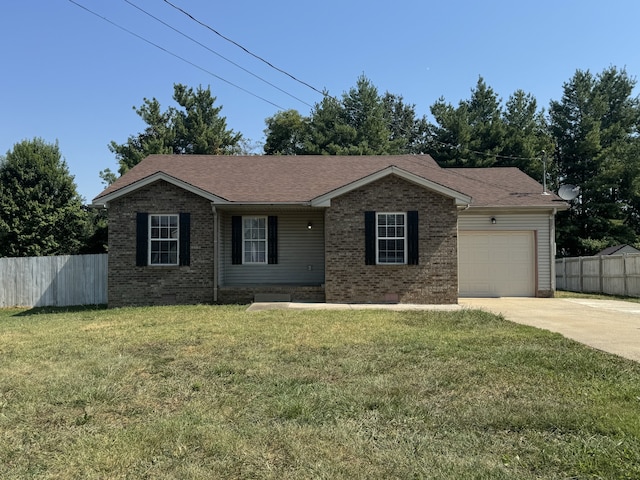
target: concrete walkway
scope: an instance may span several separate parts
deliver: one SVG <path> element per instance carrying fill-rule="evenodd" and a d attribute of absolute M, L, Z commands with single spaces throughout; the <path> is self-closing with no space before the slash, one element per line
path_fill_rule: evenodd
<path fill-rule="evenodd" d="M 502 315 L 508 320 L 518 323 L 557 332 L 567 337 L 600 350 L 640 362 L 640 304 L 615 300 L 524 298 L 461 298 L 458 305 L 371 304 L 287 303 L 289 302 L 254 303 L 247 310 L 252 311 L 285 309 L 308 310 L 312 309 L 339 310 L 384 309 L 395 311 L 441 310 L 452 311 L 468 308 L 479 309 Z"/>
<path fill-rule="evenodd" d="M 600 350 L 640 362 L 640 304 L 615 300 L 540 298 L 461 298 L 458 303 L 467 308 L 474 308 L 501 314 L 508 320 L 518 323 L 557 332 L 567 337 Z"/>
<path fill-rule="evenodd" d="M 282 309 L 305 310 L 352 310 L 381 309 L 395 311 L 419 311 L 430 310 L 453 311 L 465 308 L 460 305 L 433 305 L 411 304 L 354 304 L 332 303 L 312 303 L 280 302 L 263 302 L 259 303 L 253 303 L 246 311 L 256 311 Z"/>

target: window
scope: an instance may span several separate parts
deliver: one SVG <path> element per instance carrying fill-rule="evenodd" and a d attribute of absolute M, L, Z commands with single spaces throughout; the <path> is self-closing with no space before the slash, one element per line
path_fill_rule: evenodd
<path fill-rule="evenodd" d="M 247 264 L 254 263 L 258 263 L 262 264 L 267 263 L 267 217 L 242 217 L 243 227 L 243 263 Z"/>
<path fill-rule="evenodd" d="M 158 265 L 171 266 L 176 265 L 189 266 L 191 255 L 190 250 L 191 236 L 190 213 L 186 212 L 168 215 L 149 214 L 145 212 L 136 212 L 136 254 L 135 259 L 137 267 L 145 267 L 149 265 Z"/>
<path fill-rule="evenodd" d="M 418 210 L 404 212 L 393 213 L 369 211 L 364 212 L 365 239 L 365 265 L 419 265 L 419 231 Z"/>
<path fill-rule="evenodd" d="M 376 222 L 377 242 L 376 247 L 378 264 L 405 264 L 406 240 L 406 213 L 377 213 L 376 218 Z"/>
<path fill-rule="evenodd" d="M 179 215 L 149 215 L 149 265 L 178 265 L 179 237 Z"/>
<path fill-rule="evenodd" d="M 231 261 L 232 265 L 250 264 L 278 264 L 278 225 L 277 216 L 241 216 L 233 215 L 231 219 Z"/>

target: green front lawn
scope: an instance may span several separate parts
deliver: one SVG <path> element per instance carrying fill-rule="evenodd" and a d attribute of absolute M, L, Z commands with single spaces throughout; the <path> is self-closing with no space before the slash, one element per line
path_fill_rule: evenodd
<path fill-rule="evenodd" d="M 90 478 L 379 479 L 436 478 L 453 479 L 640 478 L 640 365 L 584 347 L 557 334 L 517 325 L 483 312 L 285 311 L 246 312 L 244 307 L 196 306 L 107 310 L 50 311 L 0 310 L 0 478 Z"/>

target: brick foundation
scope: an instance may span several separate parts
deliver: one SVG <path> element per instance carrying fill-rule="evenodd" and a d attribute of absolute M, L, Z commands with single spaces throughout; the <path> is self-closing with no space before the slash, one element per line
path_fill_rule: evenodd
<path fill-rule="evenodd" d="M 218 291 L 218 303 L 227 304 L 248 304 L 253 302 L 256 294 L 276 294 L 289 295 L 292 302 L 325 302 L 325 297 L 324 288 L 321 286 L 307 286 L 281 285 L 265 286 L 257 285 L 255 286 L 230 286 L 220 287 Z"/>

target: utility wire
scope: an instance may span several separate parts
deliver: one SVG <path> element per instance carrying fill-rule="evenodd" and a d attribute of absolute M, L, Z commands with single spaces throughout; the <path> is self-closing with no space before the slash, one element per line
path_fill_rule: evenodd
<path fill-rule="evenodd" d="M 212 76 L 217 79 L 267 103 L 281 110 L 286 110 L 286 109 L 252 92 L 229 81 L 202 67 L 180 56 L 153 42 L 130 30 L 93 11 L 77 2 L 74 0 L 67 0 L 71 3 L 112 25 L 123 31 L 168 54 Z"/>
<path fill-rule="evenodd" d="M 286 109 L 256 94 L 227 80 L 204 68 L 180 56 L 128 29 L 93 11 L 74 0 L 67 0 L 71 3 L 125 32 L 166 53 L 228 84 L 283 111 Z M 211 27 L 198 20 L 184 10 L 168 1 L 163 1 L 201 25 L 273 68 L 326 97 L 330 96 L 327 92 L 323 92 L 283 70 L 254 54 L 241 45 L 221 34 Z M 283 90 L 228 59 L 144 10 L 128 0 L 123 0 L 128 4 L 144 13 L 152 18 L 230 63 L 291 97 L 312 108 L 313 106 Z M 539 157 L 524 157 L 495 154 L 472 150 L 468 150 L 469 153 L 491 157 L 514 160 L 539 160 Z M 437 143 L 444 147 L 452 149 L 459 149 L 459 145 L 448 144 L 431 138 L 429 143 Z M 408 133 L 402 127 L 398 129 L 404 133 Z M 337 97 L 331 97 L 338 101 Z M 354 110 L 363 113 L 358 109 Z"/>
<path fill-rule="evenodd" d="M 497 154 L 490 153 L 467 149 L 468 152 L 473 154 L 486 156 L 487 157 L 492 157 L 511 160 L 523 160 L 527 161 L 540 160 L 541 156 L 535 157 L 526 157 Z M 460 145 L 455 145 L 440 141 L 439 140 L 431 139 L 430 143 L 437 143 L 444 147 L 451 149 L 460 149 Z"/>
<path fill-rule="evenodd" d="M 247 73 L 267 84 L 294 99 L 309 107 L 313 108 L 313 106 L 305 101 L 293 95 L 277 86 L 229 59 L 188 35 L 177 29 L 140 7 L 129 0 L 122 0 L 141 12 L 186 38 L 219 57 Z"/>
<path fill-rule="evenodd" d="M 256 54 L 255 54 L 240 44 L 222 34 L 210 26 L 196 18 L 192 15 L 181 8 L 175 5 L 168 0 L 164 0 L 164 2 L 185 15 L 195 22 L 211 31 L 225 40 L 240 48 L 245 52 L 279 72 L 289 77 L 295 81 L 303 85 L 324 96 L 328 94 L 297 78 L 293 75 L 282 69 L 273 65 L 273 64 Z"/>

